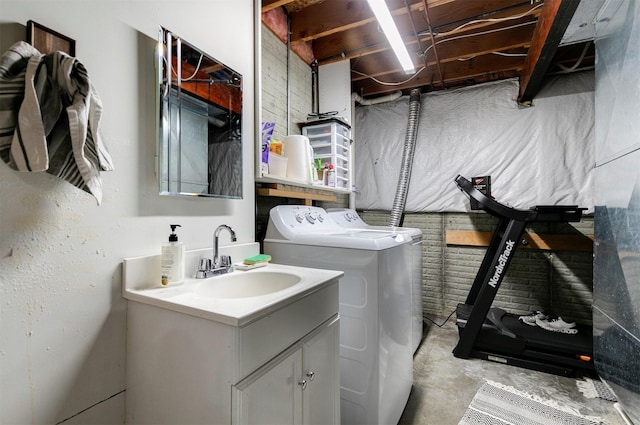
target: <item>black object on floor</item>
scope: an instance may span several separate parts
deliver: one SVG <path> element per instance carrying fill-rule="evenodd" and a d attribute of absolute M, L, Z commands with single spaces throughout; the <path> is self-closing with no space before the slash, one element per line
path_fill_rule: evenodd
<path fill-rule="evenodd" d="M 457 186 L 478 203 L 481 209 L 496 217 L 499 221 L 465 303 L 457 306 L 457 317 L 460 339 L 453 352 L 454 356 L 460 358 L 474 357 L 565 376 L 575 376 L 577 370 L 594 371 L 591 327 L 578 325 L 578 334 L 557 333 L 521 323 L 517 316 L 500 309 L 490 308 L 523 235 L 526 225 L 533 222 L 579 222 L 585 209 L 574 206 L 537 206 L 527 210 L 520 210 L 506 206 L 478 191 L 469 180 L 459 175 L 455 179 Z"/>

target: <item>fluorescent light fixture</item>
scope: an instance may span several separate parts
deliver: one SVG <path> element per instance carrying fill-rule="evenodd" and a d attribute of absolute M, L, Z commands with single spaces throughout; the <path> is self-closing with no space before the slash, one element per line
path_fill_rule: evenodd
<path fill-rule="evenodd" d="M 384 0 L 367 0 L 367 1 L 393 50 L 401 65 L 407 74 L 415 72 L 415 68 L 404 43 L 394 22 L 390 12 Z"/>

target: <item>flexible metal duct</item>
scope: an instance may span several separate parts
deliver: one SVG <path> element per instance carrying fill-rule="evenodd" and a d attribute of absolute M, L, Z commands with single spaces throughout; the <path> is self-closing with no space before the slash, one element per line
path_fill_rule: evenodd
<path fill-rule="evenodd" d="M 420 109 L 420 89 L 413 89 L 410 94 L 409 105 L 409 113 L 408 122 L 403 152 L 403 156 L 398 184 L 397 185 L 393 206 L 391 211 L 389 225 L 392 226 L 402 226 L 404 208 L 406 203 L 406 198 L 409 186 L 412 166 L 415 150 L 415 144 L 417 135 Z"/>

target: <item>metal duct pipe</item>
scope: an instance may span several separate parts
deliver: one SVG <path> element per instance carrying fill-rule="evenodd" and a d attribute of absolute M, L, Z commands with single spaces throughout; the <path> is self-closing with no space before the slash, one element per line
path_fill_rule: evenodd
<path fill-rule="evenodd" d="M 311 106 L 311 114 L 315 116 L 319 115 L 319 74 L 318 63 L 316 59 L 310 64 L 311 70 L 311 78 L 312 88 L 311 93 L 312 97 Z"/>
<path fill-rule="evenodd" d="M 417 135 L 420 109 L 420 89 L 413 89 L 410 94 L 409 105 L 409 116 L 403 152 L 403 156 L 398 184 L 390 217 L 389 226 L 402 226 L 403 214 L 406 202 L 406 198 L 409 186 L 411 171 L 415 150 L 415 144 Z"/>
<path fill-rule="evenodd" d="M 357 93 L 352 92 L 352 100 L 358 103 L 363 106 L 368 106 L 395 100 L 402 96 L 402 91 L 397 91 L 387 95 L 372 99 L 365 99 Z"/>

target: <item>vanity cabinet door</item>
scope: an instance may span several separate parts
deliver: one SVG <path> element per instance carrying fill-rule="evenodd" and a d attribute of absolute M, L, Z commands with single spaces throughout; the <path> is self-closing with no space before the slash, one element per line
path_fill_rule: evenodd
<path fill-rule="evenodd" d="M 281 425 L 292 424 L 327 425 L 340 423 L 339 352 L 339 321 L 337 313 L 333 318 L 324 323 L 306 336 L 295 345 L 260 368 L 232 388 L 232 424 L 246 425 L 267 424 Z"/>
<path fill-rule="evenodd" d="M 339 357 L 339 321 L 337 316 L 334 320 L 323 326 L 315 334 L 303 342 L 303 380 L 307 382 L 302 392 L 303 402 L 303 424 L 314 425 L 340 424 Z"/>
<path fill-rule="evenodd" d="M 302 347 L 298 349 L 280 356 L 233 387 L 232 396 L 233 411 L 232 416 L 232 423 L 241 425 L 270 424 L 276 425 L 297 424 L 302 423 L 302 396 L 301 391 L 302 383 Z"/>

